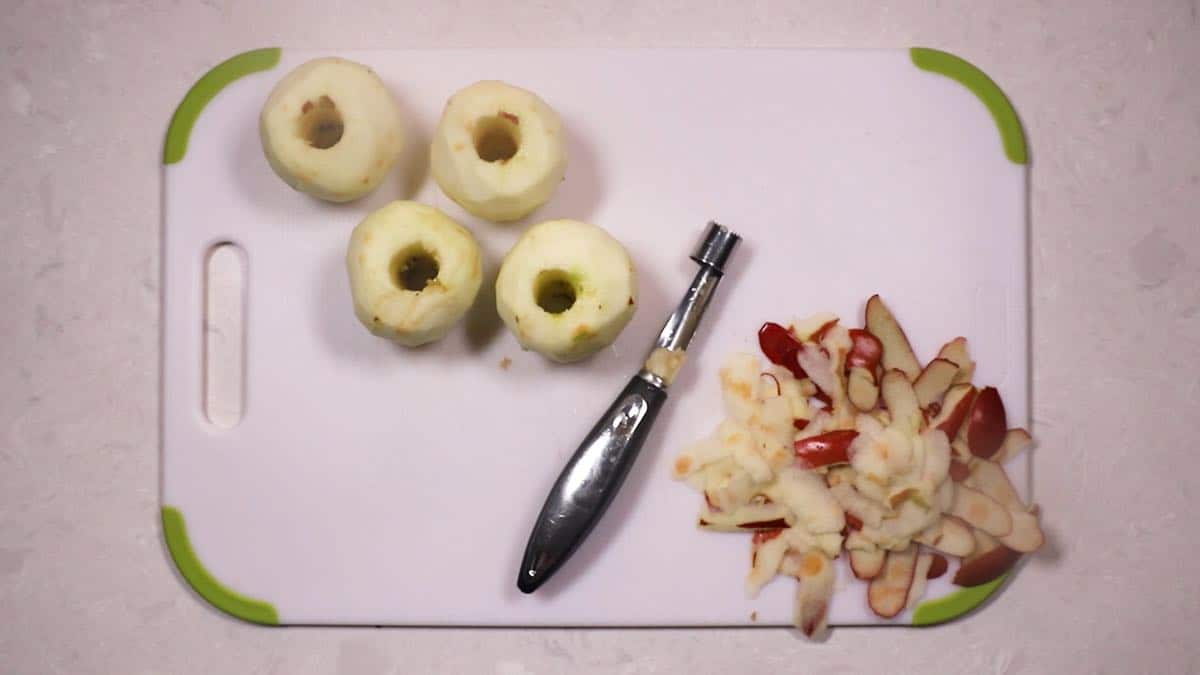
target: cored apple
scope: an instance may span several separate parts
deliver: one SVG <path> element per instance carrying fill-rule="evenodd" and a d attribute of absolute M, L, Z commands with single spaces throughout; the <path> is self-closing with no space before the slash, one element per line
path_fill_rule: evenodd
<path fill-rule="evenodd" d="M 308 61 L 290 72 L 273 88 L 261 110 L 258 127 L 263 151 L 272 170 L 291 187 L 330 202 L 345 202 L 365 196 L 382 184 L 401 154 L 405 139 L 404 116 L 385 83 L 366 65 L 335 57 L 326 57 Z"/>
<path fill-rule="evenodd" d="M 345 256 L 354 313 L 363 326 L 371 333 L 409 347 L 427 344 L 444 338 L 474 304 L 483 279 L 483 256 L 474 234 L 438 209 L 411 201 L 394 201 L 368 214 L 352 231 Z"/>
<path fill-rule="evenodd" d="M 632 261 L 623 245 L 599 226 L 572 220 L 553 220 L 529 227 L 504 257 L 495 281 L 496 311 L 523 349 L 533 350 L 554 361 L 565 363 L 579 361 L 612 344 L 632 318 L 637 306 L 637 277 Z"/>
<path fill-rule="evenodd" d="M 430 149 L 430 171 L 445 195 L 475 216 L 497 222 L 508 222 L 523 218 L 548 201 L 565 176 L 567 162 L 566 140 L 561 119 L 555 110 L 533 92 L 500 81 L 481 81 L 459 90 L 447 101 L 436 129 Z M 602 281 L 584 288 L 602 290 Z"/>

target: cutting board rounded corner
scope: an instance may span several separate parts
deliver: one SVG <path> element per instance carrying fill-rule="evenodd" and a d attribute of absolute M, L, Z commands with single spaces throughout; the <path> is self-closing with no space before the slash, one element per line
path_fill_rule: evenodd
<path fill-rule="evenodd" d="M 1015 164 L 1027 165 L 1029 161 L 1027 143 L 1020 120 L 1009 98 L 997 83 L 982 70 L 964 58 L 943 50 L 924 47 L 911 47 L 909 53 L 913 64 L 920 69 L 942 75 L 954 80 L 965 87 L 984 104 L 996 124 L 1006 157 Z"/>
<path fill-rule="evenodd" d="M 250 623 L 265 625 L 280 625 L 278 613 L 275 607 L 269 603 L 248 596 L 233 590 L 219 581 L 206 569 L 193 548 L 187 533 L 186 525 L 182 512 L 173 507 L 164 505 L 161 509 L 163 538 L 171 559 L 180 575 L 195 592 L 213 607 L 227 614 Z"/>
<path fill-rule="evenodd" d="M 961 588 L 946 595 L 919 603 L 912 612 L 911 625 L 918 627 L 933 627 L 961 619 L 975 612 L 990 600 L 998 596 L 1006 581 L 1015 575 L 1010 571 L 993 580 L 978 586 Z"/>
<path fill-rule="evenodd" d="M 162 163 L 166 165 L 177 163 L 184 158 L 195 121 L 208 103 L 225 87 L 246 75 L 272 69 L 279 63 L 282 51 L 279 47 L 269 47 L 242 52 L 216 65 L 197 80 L 181 100 L 170 120 L 164 140 Z"/>

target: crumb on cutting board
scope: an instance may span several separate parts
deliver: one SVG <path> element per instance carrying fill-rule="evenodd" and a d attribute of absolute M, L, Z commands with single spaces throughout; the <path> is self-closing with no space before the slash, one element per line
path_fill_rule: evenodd
<path fill-rule="evenodd" d="M 752 611 L 750 615 L 750 619 L 752 622 L 756 622 L 758 617 L 757 612 L 758 611 Z"/>
<path fill-rule="evenodd" d="M 499 367 L 503 370 L 508 370 L 512 363 L 512 360 L 508 357 L 503 357 L 499 363 Z"/>

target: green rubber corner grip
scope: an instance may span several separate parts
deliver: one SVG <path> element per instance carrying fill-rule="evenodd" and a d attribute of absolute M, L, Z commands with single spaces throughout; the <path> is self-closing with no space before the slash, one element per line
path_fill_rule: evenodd
<path fill-rule="evenodd" d="M 979 606 L 995 592 L 1008 576 L 1008 572 L 989 582 L 977 586 L 964 588 L 937 599 L 920 603 L 912 613 L 912 626 L 928 626 L 940 624 L 965 615 Z"/>
<path fill-rule="evenodd" d="M 191 130 L 203 109 L 222 89 L 239 78 L 257 72 L 271 69 L 278 64 L 281 54 L 281 48 L 263 48 L 239 54 L 215 66 L 199 79 L 189 90 L 174 112 L 168 128 L 164 144 L 163 164 L 178 163 L 185 155 Z"/>
<path fill-rule="evenodd" d="M 271 604 L 244 596 L 228 588 L 215 579 L 204 567 L 197 557 L 190 543 L 182 514 L 176 508 L 164 506 L 161 510 L 164 538 L 170 554 L 182 576 L 199 595 L 216 608 L 245 621 L 266 625 L 279 625 L 277 611 Z"/>
<path fill-rule="evenodd" d="M 1023 165 L 1029 163 L 1026 141 L 1019 119 L 1011 103 L 997 84 L 982 71 L 967 61 L 947 52 L 926 48 L 915 47 L 910 49 L 911 61 L 920 69 L 940 74 L 955 80 L 971 91 L 987 108 L 999 130 L 1005 155 L 1014 163 Z"/>

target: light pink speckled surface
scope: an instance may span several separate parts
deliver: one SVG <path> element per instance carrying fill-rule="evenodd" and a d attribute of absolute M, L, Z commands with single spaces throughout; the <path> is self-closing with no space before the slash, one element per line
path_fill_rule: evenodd
<path fill-rule="evenodd" d="M 6 2 L 0 30 L 0 123 L 5 135 L 0 171 L 6 216 L 0 220 L 0 634 L 0 673 L 475 673 L 644 672 L 1180 673 L 1200 671 L 1195 625 L 1200 618 L 1195 511 L 1200 360 L 1200 23 L 1196 0 L 1149 3 L 1094 2 L 1078 7 L 1037 2 L 957 3 L 727 3 L 407 3 L 396 1 L 352 3 Z M 1032 222 L 1034 431 L 1046 449 L 1036 460 L 1035 489 L 1054 543 L 1025 566 L 1017 583 L 983 613 L 939 629 L 839 629 L 828 644 L 808 646 L 784 630 L 527 631 L 260 629 L 226 619 L 186 593 L 165 559 L 157 519 L 158 161 L 164 124 L 188 85 L 215 63 L 250 46 L 528 45 L 937 46 L 964 55 L 999 81 L 1020 111 L 1032 149 Z"/>

